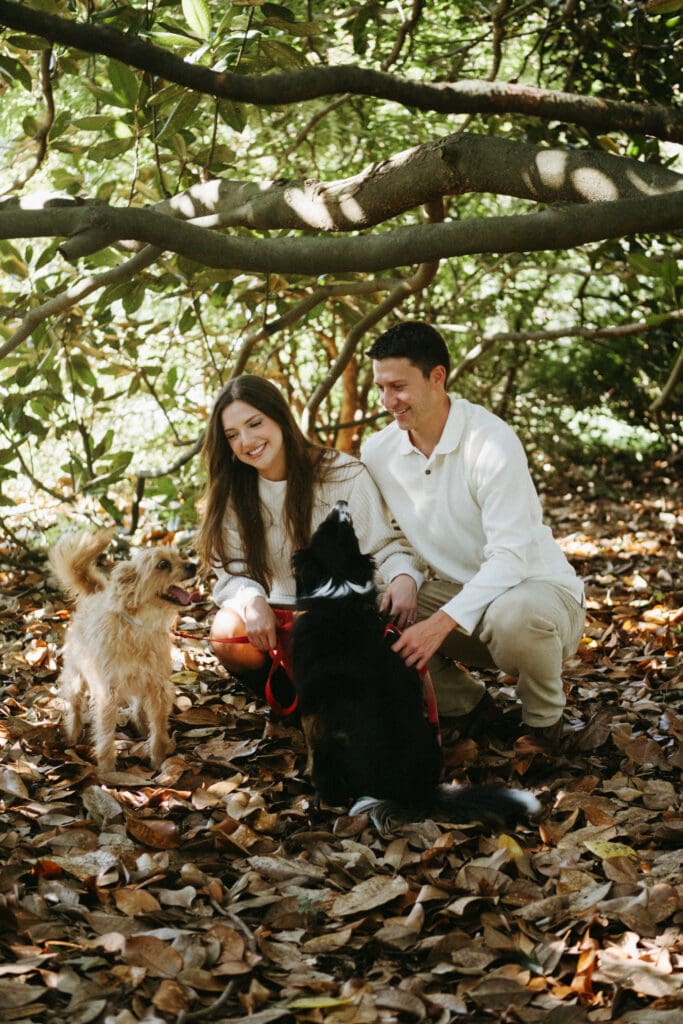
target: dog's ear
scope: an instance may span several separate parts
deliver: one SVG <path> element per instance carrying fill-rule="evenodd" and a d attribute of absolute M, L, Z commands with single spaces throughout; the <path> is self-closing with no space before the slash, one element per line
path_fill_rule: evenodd
<path fill-rule="evenodd" d="M 118 564 L 111 575 L 111 584 L 120 602 L 131 614 L 135 612 L 142 602 L 143 597 L 140 574 L 138 569 L 132 561 L 126 561 Z"/>

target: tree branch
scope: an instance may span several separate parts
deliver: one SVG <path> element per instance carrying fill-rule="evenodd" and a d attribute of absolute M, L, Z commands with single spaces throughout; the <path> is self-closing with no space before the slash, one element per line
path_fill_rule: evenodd
<path fill-rule="evenodd" d="M 299 71 L 258 76 L 214 71 L 198 64 L 191 64 L 135 35 L 127 35 L 112 29 L 74 22 L 6 0 L 0 0 L 0 24 L 87 52 L 101 54 L 203 94 L 259 106 L 281 106 L 299 103 L 319 97 L 348 93 L 385 99 L 413 109 L 444 113 L 517 114 L 580 124 L 594 131 L 606 132 L 616 130 L 650 135 L 676 142 L 683 142 L 683 113 L 671 108 L 614 101 L 511 84 L 486 82 L 420 83 L 398 78 L 384 72 L 344 65 L 307 68 Z"/>
<path fill-rule="evenodd" d="M 649 410 L 652 414 L 658 414 L 662 409 L 673 393 L 683 375 L 683 348 L 681 348 L 668 378 L 659 395 L 650 405 Z M 680 317 L 683 311 L 678 311 Z"/>
<path fill-rule="evenodd" d="M 311 434 L 320 405 L 341 375 L 355 352 L 361 338 L 390 312 L 401 304 L 405 298 L 422 290 L 430 284 L 436 274 L 439 264 L 435 262 L 421 264 L 413 276 L 396 284 L 386 299 L 358 321 L 348 333 L 343 345 L 334 363 L 314 391 L 306 405 L 302 418 L 302 429 L 307 436 Z M 427 215 L 430 222 L 442 220 L 444 213 L 443 204 L 434 203 L 427 210 Z"/>
<path fill-rule="evenodd" d="M 393 279 L 377 279 L 324 286 L 317 288 L 275 321 L 268 322 L 244 339 L 229 376 L 234 377 L 244 372 L 249 358 L 255 346 L 261 341 L 273 336 L 277 332 L 296 323 L 317 306 L 329 298 L 353 295 L 365 295 L 396 287 L 398 282 Z"/>
<path fill-rule="evenodd" d="M 20 326 L 0 347 L 0 359 L 4 358 L 18 347 L 25 339 L 29 337 L 40 323 L 71 308 L 90 294 L 110 284 L 130 279 L 138 272 L 156 261 L 161 254 L 161 250 L 147 245 L 126 262 L 99 275 L 89 275 L 61 294 L 30 311 L 24 318 Z"/>
<path fill-rule="evenodd" d="M 341 349 L 334 363 L 311 396 L 303 412 L 301 424 L 303 432 L 310 437 L 319 407 L 343 372 L 363 336 L 409 296 L 427 287 L 433 279 L 438 268 L 438 262 L 421 265 L 413 276 L 398 283 L 384 301 L 358 321 L 348 333 Z"/>
<path fill-rule="evenodd" d="M 102 206 L 60 207 L 48 210 L 12 210 L 11 214 L 0 214 L 0 238 L 71 236 L 95 228 L 110 245 L 123 238 L 134 239 L 182 255 L 210 267 L 265 273 L 302 274 L 317 277 L 323 274 L 372 272 L 468 254 L 557 251 L 588 243 L 640 233 L 671 232 L 683 229 L 683 190 L 668 196 L 554 207 L 538 213 L 452 223 L 419 225 L 371 235 L 347 238 L 284 238 L 264 239 L 220 237 L 210 230 L 169 218 L 152 210 Z"/>
<path fill-rule="evenodd" d="M 207 228 L 246 227 L 260 230 L 355 231 L 383 223 L 389 218 L 450 195 L 487 192 L 545 203 L 584 203 L 636 198 L 683 190 L 683 176 L 671 170 L 598 151 L 578 151 L 541 148 L 504 139 L 456 133 L 393 155 L 379 164 L 372 164 L 353 177 L 327 182 L 312 180 L 279 180 L 272 182 L 248 182 L 219 178 L 193 187 L 152 207 L 157 212 Z M 98 229 L 85 229 L 61 248 L 69 260 L 88 255 L 109 243 Z M 23 199 L 0 201 L 0 212 L 22 206 Z"/>
<path fill-rule="evenodd" d="M 34 138 L 36 143 L 36 152 L 31 166 L 18 178 L 11 184 L 10 191 L 16 191 L 21 189 L 38 170 L 43 162 L 47 153 L 49 132 L 54 123 L 55 109 L 50 74 L 50 65 L 52 58 L 52 49 L 41 52 L 39 80 L 46 111 L 39 120 Z"/>
<path fill-rule="evenodd" d="M 576 325 L 550 330 L 505 332 L 486 336 L 468 351 L 460 362 L 451 372 L 448 379 L 448 386 L 452 387 L 490 349 L 503 342 L 529 342 L 555 340 L 566 338 L 581 338 L 587 340 L 615 337 L 622 337 L 643 334 L 659 328 L 663 324 L 673 320 L 683 320 L 683 309 L 675 309 L 665 316 L 654 316 L 651 321 L 600 328 L 588 328 Z M 650 408 L 655 408 L 655 402 Z"/>

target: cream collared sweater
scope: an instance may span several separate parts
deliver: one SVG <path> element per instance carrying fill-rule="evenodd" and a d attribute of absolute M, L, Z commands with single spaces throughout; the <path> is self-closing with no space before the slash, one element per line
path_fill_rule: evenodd
<path fill-rule="evenodd" d="M 450 411 L 441 436 L 429 459 L 412 445 L 409 434 L 393 423 L 371 437 L 363 446 L 362 455 L 393 516 L 411 546 L 436 577 L 464 585 L 461 591 L 442 608 L 466 632 L 471 634 L 489 605 L 502 593 L 529 578 L 557 584 L 579 602 L 583 601 L 583 585 L 542 519 L 541 504 L 528 469 L 526 456 L 518 437 L 505 422 L 481 406 L 450 396 Z"/>
<path fill-rule="evenodd" d="M 390 524 L 388 512 L 368 471 L 359 461 L 339 452 L 331 468 L 330 479 L 316 486 L 312 525 L 313 530 L 324 520 L 338 500 L 343 499 L 348 502 L 361 549 L 375 558 L 380 582 L 388 583 L 399 574 L 409 574 L 420 588 L 423 577 L 416 565 L 416 561 L 402 534 Z M 245 574 L 244 553 L 235 517 L 226 516 L 227 551 L 231 559 L 229 567 L 216 567 L 217 580 L 213 593 L 214 600 L 220 607 L 230 607 L 243 616 L 247 603 L 256 596 L 263 596 L 273 605 L 291 606 L 295 601 L 295 584 L 291 567 L 292 545 L 285 531 L 284 508 L 287 481 L 269 481 L 260 477 L 259 487 L 268 547 L 268 560 L 274 578 L 270 592 Z"/>

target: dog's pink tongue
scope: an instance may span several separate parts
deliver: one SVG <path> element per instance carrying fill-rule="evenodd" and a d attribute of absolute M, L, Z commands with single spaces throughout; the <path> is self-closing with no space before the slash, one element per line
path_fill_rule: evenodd
<path fill-rule="evenodd" d="M 194 595 L 180 587 L 173 585 L 167 591 L 169 596 L 182 605 L 189 605 L 194 600 Z"/>

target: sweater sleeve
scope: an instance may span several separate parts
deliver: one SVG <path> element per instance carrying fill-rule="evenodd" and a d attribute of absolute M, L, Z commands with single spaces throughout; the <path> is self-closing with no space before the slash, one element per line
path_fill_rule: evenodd
<path fill-rule="evenodd" d="M 487 608 L 495 599 L 527 577 L 527 566 L 535 560 L 534 549 L 549 530 L 542 523 L 541 505 L 529 474 L 526 457 L 519 439 L 509 428 L 500 426 L 496 432 L 492 432 L 476 450 L 469 453 L 471 469 L 470 484 L 480 509 L 484 537 L 483 560 L 478 570 L 463 586 L 461 591 L 443 606 L 442 610 L 457 622 L 465 632 L 471 634 Z M 548 565 L 548 577 L 555 571 L 562 573 L 566 560 L 557 547 L 557 566 Z"/>
<path fill-rule="evenodd" d="M 358 469 L 350 480 L 347 498 L 361 550 L 372 555 L 375 560 L 378 573 L 386 585 L 400 574 L 410 575 L 419 589 L 424 579 L 423 573 L 419 570 L 416 558 L 398 525 L 392 525 L 387 508 L 367 468 L 358 463 Z"/>
<path fill-rule="evenodd" d="M 243 618 L 246 605 L 253 597 L 262 596 L 268 601 L 268 594 L 261 585 L 245 576 L 232 575 L 220 567 L 215 567 L 217 579 L 213 591 L 213 600 L 220 608 L 231 608 Z"/>

